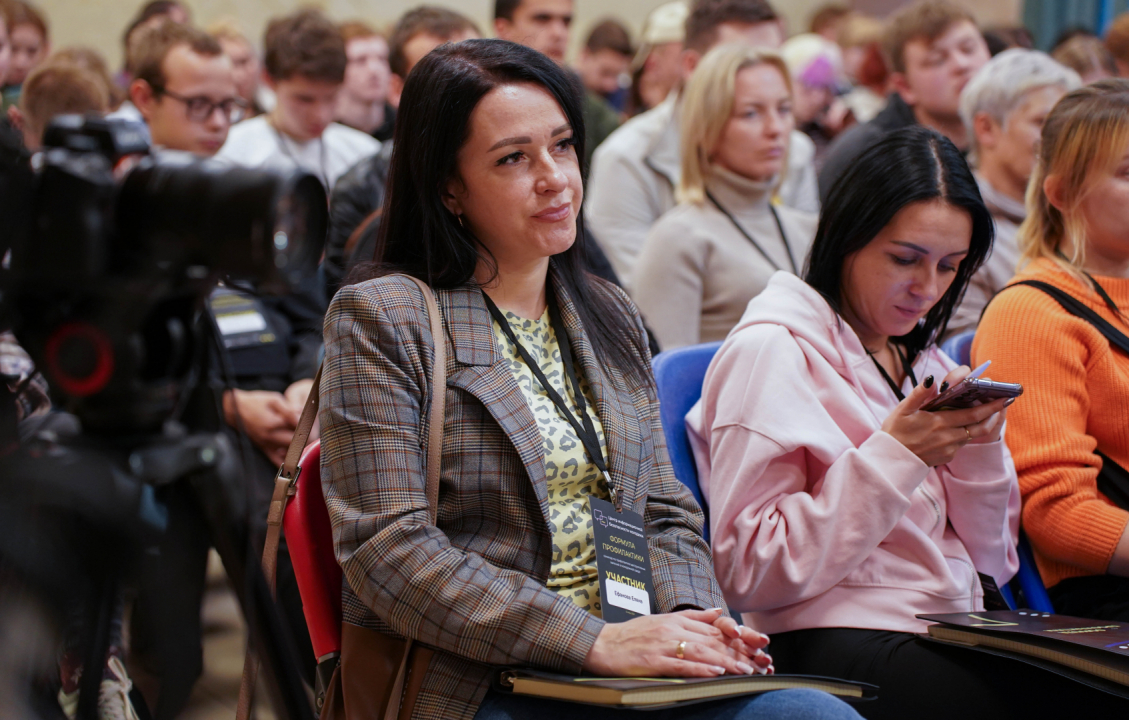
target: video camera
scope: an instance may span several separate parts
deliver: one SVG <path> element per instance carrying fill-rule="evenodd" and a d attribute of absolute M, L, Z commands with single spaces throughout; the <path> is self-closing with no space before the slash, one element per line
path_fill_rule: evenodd
<path fill-rule="evenodd" d="M 106 656 L 114 605 L 124 582 L 164 522 L 153 488 L 187 487 L 200 509 L 244 610 L 280 718 L 311 718 L 294 651 L 259 566 L 247 522 L 246 481 L 235 445 L 220 429 L 219 396 L 223 386 L 212 373 L 223 350 L 206 303 L 220 281 L 265 294 L 284 294 L 315 276 L 329 219 L 323 184 L 312 174 L 263 172 L 172 153 L 151 153 L 143 130 L 131 122 L 63 115 L 47 127 L 43 151 L 31 157 L 20 147 L 0 147 L 0 330 L 10 327 L 48 381 L 54 407 L 78 418 L 80 433 L 37 432 L 33 441 L 14 449 L 0 436 L 0 621 L 13 578 L 62 627 L 81 611 L 85 667 L 98 668 Z M 77 717 L 95 719 L 101 672 L 83 673 Z M 10 677 L 0 667 L 0 687 L 18 687 Z M 15 656 L 36 655 L 26 648 L 10 650 Z M 9 386 L 0 380 L 0 405 Z"/>
<path fill-rule="evenodd" d="M 0 278 L 1 299 L 17 337 L 44 373 L 60 406 L 78 415 L 87 430 L 152 432 L 173 410 L 198 348 L 190 330 L 208 295 L 221 278 L 251 281 L 260 292 L 280 295 L 315 273 L 327 225 L 327 203 L 321 183 L 311 174 L 295 172 L 288 175 L 240 168 L 184 154 L 151 154 L 143 129 L 128 121 L 62 116 L 49 125 L 44 138 L 45 150 L 29 162 L 8 153 L 0 162 L 1 227 L 7 228 L 10 262 Z"/>

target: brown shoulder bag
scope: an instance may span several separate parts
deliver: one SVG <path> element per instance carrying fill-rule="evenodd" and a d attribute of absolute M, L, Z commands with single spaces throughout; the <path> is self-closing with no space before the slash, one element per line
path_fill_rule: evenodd
<path fill-rule="evenodd" d="M 433 652 L 411 641 L 344 622 L 341 633 L 341 656 L 318 708 L 320 720 L 409 720 Z M 261 565 L 271 591 L 275 593 L 277 553 L 286 506 L 295 493 L 301 470 L 299 463 L 318 411 L 321 372 L 319 368 L 284 462 L 277 475 L 267 520 L 268 528 Z M 431 523 L 436 521 L 445 409 L 446 370 L 446 345 L 442 319 L 433 293 L 427 284 L 416 278 L 405 275 L 419 286 L 426 302 L 434 345 L 434 361 L 431 376 L 432 393 L 427 424 L 426 493 Z M 247 650 L 236 715 L 237 720 L 249 720 L 258 670 L 258 660 L 249 644 Z M 309 473 L 306 480 L 317 480 L 319 473 Z"/>

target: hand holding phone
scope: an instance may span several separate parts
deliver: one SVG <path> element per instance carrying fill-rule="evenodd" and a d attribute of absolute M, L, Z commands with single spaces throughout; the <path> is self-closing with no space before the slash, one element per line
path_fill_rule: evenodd
<path fill-rule="evenodd" d="M 952 400 L 952 396 L 961 397 L 969 389 L 965 383 L 978 378 L 968 378 L 968 369 L 963 367 L 954 369 L 945 379 L 955 387 L 939 395 L 930 378 L 916 387 L 894 410 L 882 424 L 882 430 L 894 437 L 926 464 L 932 467 L 948 463 L 963 446 L 972 443 L 991 443 L 999 440 L 1005 415 L 1005 397 L 1013 397 L 1014 388 L 993 400 L 971 395 L 964 400 Z M 949 402 L 973 402 L 975 406 L 962 408 L 953 407 Z M 928 411 L 928 407 L 939 403 L 938 410 L 943 406 L 949 408 L 942 412 Z"/>

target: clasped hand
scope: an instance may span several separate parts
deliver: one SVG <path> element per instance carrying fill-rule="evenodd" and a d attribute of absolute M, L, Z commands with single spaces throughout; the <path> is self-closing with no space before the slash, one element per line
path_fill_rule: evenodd
<path fill-rule="evenodd" d="M 226 392 L 223 399 L 225 418 L 229 425 L 243 428 L 250 440 L 276 465 L 282 464 L 294 433 L 304 404 L 312 387 L 312 379 L 295 381 L 285 392 L 232 390 Z"/>
<path fill-rule="evenodd" d="M 724 674 L 744 675 L 773 672 L 772 659 L 764 650 L 769 641 L 767 636 L 740 625 L 718 608 L 707 610 L 687 610 L 666 614 L 642 616 L 625 622 L 606 624 L 597 637 L 583 665 L 584 671 L 600 676 L 621 677 L 715 677 Z"/>
<path fill-rule="evenodd" d="M 931 468 L 949 463 L 961 448 L 970 443 L 990 443 L 999 440 L 1006 416 L 1006 407 L 1010 402 L 1003 398 L 973 408 L 935 411 L 926 411 L 921 409 L 939 394 L 937 383 L 921 383 L 892 411 L 881 428 L 900 442 Z M 943 382 L 951 386 L 962 381 L 971 372 L 967 366 L 961 366 L 948 373 Z"/>

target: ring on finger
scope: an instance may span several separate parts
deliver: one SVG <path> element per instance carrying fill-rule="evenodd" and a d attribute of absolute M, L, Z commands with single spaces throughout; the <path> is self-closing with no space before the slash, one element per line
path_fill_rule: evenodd
<path fill-rule="evenodd" d="M 966 432 L 968 442 L 969 441 L 973 440 L 972 439 L 970 431 L 968 427 L 964 426 L 963 428 Z"/>
<path fill-rule="evenodd" d="M 677 644 L 675 656 L 681 660 L 685 659 L 686 641 L 681 641 Z"/>

